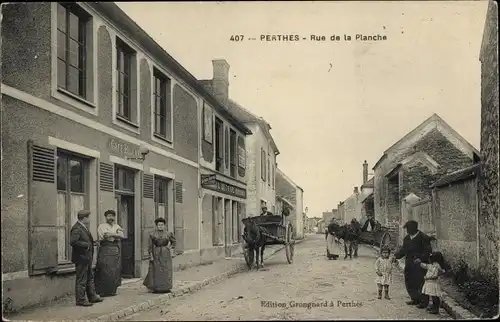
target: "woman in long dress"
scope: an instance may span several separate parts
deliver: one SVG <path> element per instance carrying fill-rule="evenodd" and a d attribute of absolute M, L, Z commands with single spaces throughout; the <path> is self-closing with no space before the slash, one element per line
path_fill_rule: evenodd
<path fill-rule="evenodd" d="M 326 233 L 327 235 L 326 239 L 327 245 L 327 258 L 330 259 L 338 259 L 342 251 L 341 246 L 340 240 L 334 235 L 335 233 L 335 228 L 334 224 L 330 224 L 327 229 Z"/>
<path fill-rule="evenodd" d="M 95 281 L 96 292 L 103 297 L 116 295 L 117 288 L 121 283 L 121 261 L 120 240 L 124 238 L 123 229 L 115 222 L 116 214 L 114 210 L 107 210 L 104 214 L 106 218 L 106 223 L 99 224 L 97 233 L 99 242 L 99 246 L 94 283 Z"/>
<path fill-rule="evenodd" d="M 155 219 L 156 229 L 149 237 L 149 248 L 148 248 L 150 259 L 148 274 L 142 284 L 155 293 L 166 293 L 171 291 L 173 284 L 173 268 L 172 259 L 176 255 L 172 253 L 176 245 L 176 241 L 173 233 L 165 231 L 166 221 L 164 218 Z"/>

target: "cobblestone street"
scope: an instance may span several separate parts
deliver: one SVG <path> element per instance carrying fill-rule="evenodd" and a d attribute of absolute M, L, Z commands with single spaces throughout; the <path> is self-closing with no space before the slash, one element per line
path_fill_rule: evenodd
<path fill-rule="evenodd" d="M 390 300 L 378 300 L 374 280 L 375 251 L 367 247 L 360 246 L 359 259 L 330 261 L 326 260 L 324 235 L 311 235 L 295 249 L 294 264 L 287 264 L 283 250 L 265 261 L 265 268 L 259 271 L 254 270 L 236 275 L 218 284 L 209 286 L 193 294 L 173 299 L 159 307 L 130 316 L 127 320 L 254 320 L 277 319 L 286 320 L 319 319 L 451 319 L 442 308 L 439 316 L 430 314 L 425 311 L 405 304 L 408 298 L 404 285 L 402 273 L 395 268 Z M 291 307 L 293 302 L 300 303 L 327 303 L 328 307 Z M 263 302 L 276 307 L 266 307 Z M 282 303 L 287 307 L 280 307 Z"/>

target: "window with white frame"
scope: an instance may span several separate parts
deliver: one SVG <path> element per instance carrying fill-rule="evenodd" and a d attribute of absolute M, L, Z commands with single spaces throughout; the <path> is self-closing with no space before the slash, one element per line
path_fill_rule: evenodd
<path fill-rule="evenodd" d="M 137 126 L 137 108 L 138 108 L 136 99 L 137 95 L 136 74 L 136 52 L 124 42 L 118 38 L 116 38 L 116 118 L 119 120 L 129 124 Z"/>
<path fill-rule="evenodd" d="M 172 130 L 171 101 L 170 97 L 171 93 L 171 80 L 155 68 L 153 76 L 154 96 L 154 135 L 170 143 L 172 142 Z"/>
<path fill-rule="evenodd" d="M 69 263 L 70 259 L 70 254 L 69 239 L 71 227 L 77 220 L 77 213 L 81 210 L 85 209 L 89 203 L 89 199 L 87 186 L 88 160 L 82 158 L 63 151 L 58 151 L 57 156 L 57 218 L 58 240 L 58 263 L 61 264 Z"/>
<path fill-rule="evenodd" d="M 73 3 L 57 3 L 57 88 L 68 93 L 88 101 L 92 92 L 92 70 L 89 57 L 92 35 L 88 32 L 93 29 L 89 27 L 92 17 L 79 6 Z"/>

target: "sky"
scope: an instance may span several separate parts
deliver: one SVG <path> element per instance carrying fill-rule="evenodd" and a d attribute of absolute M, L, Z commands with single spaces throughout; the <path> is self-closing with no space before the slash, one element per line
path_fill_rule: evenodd
<path fill-rule="evenodd" d="M 198 79 L 212 79 L 212 59 L 226 59 L 230 66 L 229 96 L 251 112 L 266 119 L 272 127 L 271 133 L 281 153 L 277 158 L 278 167 L 304 190 L 304 207 L 308 207 L 308 217 L 319 216 L 350 196 L 354 187 L 362 185 L 362 163 L 367 160 L 370 171 L 385 150 L 433 114 L 437 114 L 479 150 L 480 134 L 480 68 L 479 55 L 487 5 L 486 1 L 316 2 L 211 2 L 207 3 L 187 2 L 125 2 L 117 4 L 172 56 Z M 343 39 L 345 34 L 386 35 L 386 41 L 330 41 L 330 36 L 336 35 Z M 299 42 L 260 41 L 261 35 L 299 35 Z M 327 41 L 311 41 L 310 35 L 325 36 Z M 233 35 L 243 35 L 243 41 L 230 41 Z"/>

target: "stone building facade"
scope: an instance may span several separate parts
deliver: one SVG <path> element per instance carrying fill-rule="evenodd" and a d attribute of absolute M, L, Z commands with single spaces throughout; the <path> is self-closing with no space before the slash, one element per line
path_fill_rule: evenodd
<path fill-rule="evenodd" d="M 437 115 L 434 114 L 387 150 L 374 166 L 374 205 L 375 217 L 383 226 L 391 222 L 397 222 L 402 225 L 402 218 L 406 218 L 402 211 L 402 204 L 405 198 L 412 193 L 422 200 L 431 197 L 432 191 L 429 187 L 441 176 L 471 165 L 479 160 L 479 152 Z"/>
<path fill-rule="evenodd" d="M 292 204 L 294 208 L 292 212 L 288 217 L 288 219 L 293 225 L 296 238 L 303 238 L 305 224 L 304 219 L 303 212 L 304 214 L 303 205 L 303 189 L 295 184 L 295 183 L 278 168 L 276 172 L 276 193 L 280 198 L 284 198 Z"/>
<path fill-rule="evenodd" d="M 271 126 L 262 118 L 255 115 L 233 100 L 228 97 L 229 73 L 228 75 L 229 65 L 224 59 L 214 61 L 214 75 L 213 79 L 209 81 L 205 80 L 202 81 L 205 86 L 211 89 L 223 103 L 231 114 L 248 128 L 252 134 L 246 136 L 244 144 L 238 145 L 238 149 L 245 149 L 245 160 L 241 159 L 241 162 L 245 162 L 247 191 L 246 215 L 256 215 L 260 214 L 262 206 L 266 206 L 270 212 L 274 213 L 276 210 L 276 189 L 275 180 L 277 164 L 277 157 L 280 153 L 276 144 L 270 132 Z"/>
<path fill-rule="evenodd" d="M 480 214 L 479 218 L 480 234 L 480 253 L 482 260 L 481 267 L 484 272 L 491 277 L 498 278 L 499 230 L 498 232 L 499 192 L 499 86 L 498 61 L 498 2 L 490 1 L 488 6 L 480 55 L 481 67 L 481 148 L 482 170 L 479 182 L 480 192 Z"/>
<path fill-rule="evenodd" d="M 200 263 L 202 244 L 200 164 L 200 112 L 206 102 L 240 138 L 251 131 L 232 117 L 216 98 L 113 3 L 46 3 L 11 4 L 2 6 L 2 166 L 2 285 L 4 298 L 11 300 L 13 310 L 37 304 L 74 292 L 74 266 L 70 261 L 69 232 L 79 210 L 86 208 L 92 212 L 90 231 L 96 236 L 97 225 L 104 221 L 103 214 L 106 209 L 116 209 L 118 223 L 124 228 L 126 237 L 122 243 L 122 274 L 123 278 L 144 277 L 148 266 L 148 233 L 153 230 L 155 217 L 167 218 L 167 229 L 176 234 L 178 255 L 174 260 L 175 269 Z M 235 179 L 244 190 L 244 174 Z"/>
<path fill-rule="evenodd" d="M 242 219 L 246 217 L 247 193 L 247 181 L 248 175 L 246 157 L 246 148 L 245 137 L 253 133 L 226 110 L 229 103 L 229 64 L 224 60 L 213 60 L 213 78 L 209 80 L 201 80 L 202 85 L 216 97 L 218 105 L 204 100 L 203 107 L 199 112 L 200 130 L 200 175 L 202 204 L 201 209 L 201 221 L 202 241 L 201 258 L 208 261 L 218 258 L 222 255 L 229 256 L 239 249 L 242 230 Z M 225 106 L 218 110 L 216 106 Z"/>

